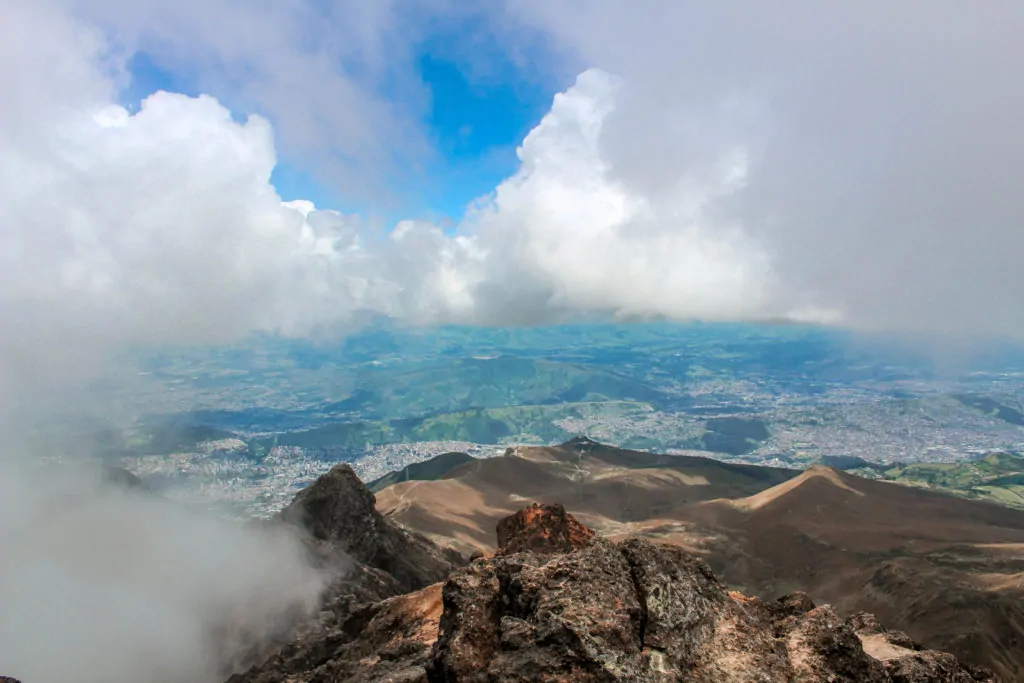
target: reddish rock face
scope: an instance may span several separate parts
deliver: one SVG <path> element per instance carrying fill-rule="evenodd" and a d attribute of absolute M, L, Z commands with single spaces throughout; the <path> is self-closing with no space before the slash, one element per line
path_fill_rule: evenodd
<path fill-rule="evenodd" d="M 507 555 L 525 551 L 541 553 L 562 553 L 583 548 L 590 544 L 594 537 L 594 532 L 579 522 L 559 504 L 543 505 L 535 503 L 500 521 L 497 526 L 498 555 Z"/>
<path fill-rule="evenodd" d="M 771 604 L 724 589 L 703 561 L 682 549 L 634 538 L 618 544 L 600 539 L 559 506 L 532 506 L 498 523 L 499 553 L 455 572 L 445 584 L 439 634 L 426 667 L 429 683 L 469 683 L 551 681 L 560 683 L 671 682 L 721 683 L 747 681 L 842 681 L 872 683 L 972 683 L 995 680 L 990 672 L 964 666 L 949 654 L 923 650 L 900 633 L 886 632 L 865 614 L 845 621 L 828 606 L 817 607 L 805 594 L 793 594 Z"/>
<path fill-rule="evenodd" d="M 770 603 L 725 589 L 702 560 L 681 548 L 634 538 L 617 544 L 598 537 L 558 505 L 533 505 L 498 523 L 499 553 L 453 571 L 445 582 L 401 596 L 361 605 L 340 604 L 321 613 L 323 628 L 299 638 L 265 663 L 231 679 L 228 683 L 330 683 L 335 681 L 409 683 L 532 683 L 539 680 L 555 683 L 753 683 L 818 683 L 993 683 L 992 672 L 965 666 L 946 653 L 925 650 L 901 633 L 884 630 L 871 615 L 861 614 L 845 619 L 799 592 Z"/>

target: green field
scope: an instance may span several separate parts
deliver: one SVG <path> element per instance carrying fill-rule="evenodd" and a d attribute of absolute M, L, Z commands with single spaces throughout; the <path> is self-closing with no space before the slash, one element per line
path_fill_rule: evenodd
<path fill-rule="evenodd" d="M 980 459 L 956 463 L 923 463 L 888 465 L 863 465 L 846 469 L 851 472 L 863 476 L 890 481 L 906 485 L 924 487 L 971 499 L 983 500 L 1024 509 L 1024 456 L 1000 452 L 990 454 Z"/>
<path fill-rule="evenodd" d="M 529 405 L 495 408 L 477 408 L 419 418 L 408 418 L 391 420 L 339 422 L 308 430 L 291 432 L 253 439 L 253 444 L 263 448 L 274 446 L 294 446 L 312 450 L 332 448 L 357 449 L 383 444 L 431 441 L 461 441 L 482 444 L 522 443 L 545 444 L 561 442 L 575 435 L 555 424 L 559 420 L 580 416 L 582 410 L 592 414 L 595 409 L 611 415 L 634 409 L 637 404 L 618 402 L 570 403 L 556 405 Z"/>

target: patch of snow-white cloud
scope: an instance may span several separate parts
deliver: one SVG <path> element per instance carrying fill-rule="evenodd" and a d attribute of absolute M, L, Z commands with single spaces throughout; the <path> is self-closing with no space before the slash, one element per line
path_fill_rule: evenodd
<path fill-rule="evenodd" d="M 1007 0 L 984 3 L 864 1 L 839 5 L 805 0 L 747 4 L 639 1 L 507 0 L 502 4 L 500 36 L 516 50 L 542 39 L 563 60 L 545 65 L 566 77 L 586 68 L 600 68 L 622 77 L 625 91 L 603 126 L 602 154 L 615 180 L 645 198 L 672 195 L 678 178 L 708 173 L 731 147 L 746 153 L 744 185 L 718 206 L 771 254 L 773 271 L 786 301 L 809 296 L 813 301 L 793 305 L 840 309 L 847 324 L 882 329 L 980 335 L 1024 335 L 1024 309 L 1017 294 L 1024 286 L 1019 254 L 1024 253 L 1024 196 L 1016 188 L 1024 172 L 1024 88 L 1024 5 Z"/>

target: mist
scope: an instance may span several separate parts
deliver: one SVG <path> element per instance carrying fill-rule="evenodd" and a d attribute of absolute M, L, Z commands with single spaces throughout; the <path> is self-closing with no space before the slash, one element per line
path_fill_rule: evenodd
<path fill-rule="evenodd" d="M 73 680 L 118 683 L 181 681 L 219 681 L 246 646 L 261 642 L 315 607 L 322 584 L 321 576 L 307 565 L 299 543 L 282 529 L 244 527 L 193 513 L 146 492 L 131 491 L 101 480 L 99 471 L 72 466 L 33 471 L 22 466 L 6 465 L 0 473 L 0 546 L 5 550 L 0 565 L 0 661 L 5 675 L 46 683 Z M 246 635 L 227 638 L 232 632 Z"/>

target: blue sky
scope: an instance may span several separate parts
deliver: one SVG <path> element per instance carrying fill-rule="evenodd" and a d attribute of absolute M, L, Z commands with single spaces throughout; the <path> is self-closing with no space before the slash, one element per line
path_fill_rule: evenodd
<path fill-rule="evenodd" d="M 486 55 L 486 69 L 448 56 L 439 41 L 437 53 L 427 46 L 416 56 L 416 66 L 424 87 L 429 91 L 429 103 L 420 124 L 434 150 L 423 169 L 402 181 L 402 186 L 389 188 L 401 199 L 381 206 L 370 204 L 368 199 L 351 196 L 291 158 L 289 151 L 278 142 L 278 164 L 271 179 L 283 199 L 309 199 L 321 208 L 332 208 L 347 212 L 372 214 L 390 223 L 403 218 L 427 218 L 445 226 L 459 220 L 468 202 L 491 191 L 517 169 L 516 147 L 548 110 L 556 87 L 523 77 L 500 54 Z M 130 63 L 131 82 L 121 94 L 122 103 L 133 111 L 145 97 L 160 89 L 195 96 L 203 92 L 192 75 L 168 70 L 144 52 L 136 53 Z M 253 112 L 232 110 L 241 119 Z"/>

